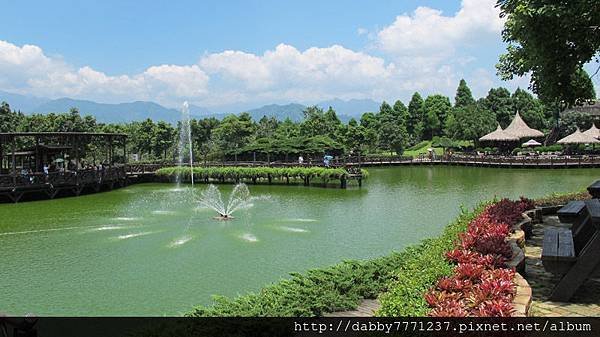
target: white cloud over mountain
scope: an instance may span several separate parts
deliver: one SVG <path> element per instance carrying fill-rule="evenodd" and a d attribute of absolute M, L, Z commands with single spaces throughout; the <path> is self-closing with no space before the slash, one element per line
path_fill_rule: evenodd
<path fill-rule="evenodd" d="M 446 16 L 438 10 L 421 6 L 411 14 L 401 14 L 390 25 L 370 34 L 373 38 L 371 49 L 356 51 L 337 45 L 300 50 L 288 44 L 281 44 L 261 54 L 232 50 L 203 55 L 195 65 L 161 65 L 151 66 L 141 73 L 112 76 L 88 66 L 76 68 L 60 58 L 48 56 L 40 47 L 32 45 L 18 46 L 7 41 L 0 41 L 0 90 L 54 98 L 64 96 L 110 102 L 129 100 L 154 100 L 167 105 L 177 105 L 184 99 L 200 105 L 217 106 L 245 103 L 266 103 L 276 101 L 312 102 L 337 97 L 342 98 L 405 99 L 418 89 L 425 94 L 436 92 L 452 95 L 460 78 L 480 79 L 481 85 L 469 82 L 476 95 L 498 81 L 493 74 L 494 69 L 483 69 L 469 66 L 477 56 L 465 54 L 460 48 L 476 45 L 483 40 L 495 39 L 500 43 L 499 34 L 502 24 L 493 0 L 463 0 L 461 9 L 452 16 Z M 367 31 L 360 27 L 360 35 Z"/>

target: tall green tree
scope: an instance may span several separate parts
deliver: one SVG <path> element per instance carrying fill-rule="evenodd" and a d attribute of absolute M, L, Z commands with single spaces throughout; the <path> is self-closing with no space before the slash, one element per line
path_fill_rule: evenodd
<path fill-rule="evenodd" d="M 256 136 L 258 138 L 262 138 L 271 137 L 274 135 L 279 124 L 278 120 L 274 117 L 263 116 L 259 121 L 257 125 Z"/>
<path fill-rule="evenodd" d="M 470 140 L 477 144 L 479 138 L 492 131 L 496 128 L 496 121 L 495 114 L 485 106 L 483 98 L 476 103 L 461 107 L 455 108 L 454 119 L 454 126 L 450 131 L 449 136 L 456 140 Z"/>
<path fill-rule="evenodd" d="M 7 102 L 2 102 L 0 105 L 0 132 L 12 132 L 17 131 L 16 127 L 22 123 L 23 115 L 12 110 Z"/>
<path fill-rule="evenodd" d="M 458 108 L 462 107 L 466 107 L 475 103 L 475 101 L 472 95 L 471 91 L 466 82 L 464 79 L 461 79 L 457 88 L 456 94 L 455 97 L 455 103 L 454 107 Z"/>
<path fill-rule="evenodd" d="M 421 96 L 417 91 L 412 96 L 408 106 L 408 118 L 406 127 L 412 144 L 416 143 L 421 140 L 423 131 L 424 112 L 423 108 L 424 102 Z"/>
<path fill-rule="evenodd" d="M 215 138 L 215 141 L 218 145 L 223 153 L 233 153 L 236 161 L 238 152 L 250 141 L 255 130 L 253 121 L 249 115 L 244 113 L 239 116 L 231 115 L 226 116 L 214 130 L 213 134 Z"/>
<path fill-rule="evenodd" d="M 426 116 L 424 128 L 425 129 L 426 139 L 432 139 L 432 137 L 442 135 L 443 127 L 445 125 L 447 116 L 452 113 L 452 106 L 448 97 L 437 94 L 435 95 L 428 96 L 424 102 L 423 108 L 426 112 Z"/>
<path fill-rule="evenodd" d="M 132 122 L 129 131 L 132 135 L 131 139 L 133 148 L 136 153 L 138 153 L 140 160 L 152 159 L 151 157 L 153 145 L 155 142 L 155 135 L 156 127 L 153 121 L 149 118 L 141 122 Z"/>
<path fill-rule="evenodd" d="M 401 156 L 407 143 L 408 137 L 403 118 L 406 115 L 395 111 L 389 104 L 384 101 L 381 106 L 378 116 L 378 144 L 380 148 L 396 153 Z"/>
<path fill-rule="evenodd" d="M 174 127 L 170 124 L 163 121 L 159 121 L 156 125 L 155 130 L 155 134 L 153 146 L 156 157 L 161 157 L 165 161 L 168 157 L 168 151 L 172 149 L 174 145 L 176 137 L 176 131 Z"/>
<path fill-rule="evenodd" d="M 536 98 L 528 92 L 518 87 L 511 97 L 512 103 L 515 110 L 519 112 L 524 121 L 531 127 L 540 130 L 545 130 L 548 126 L 545 119 L 544 111 L 544 107 L 540 100 Z"/>
<path fill-rule="evenodd" d="M 506 128 L 510 123 L 511 119 L 514 114 L 514 108 L 513 103 L 510 92 L 508 89 L 501 87 L 497 88 L 493 88 L 489 90 L 487 95 L 484 99 L 482 103 L 485 107 L 487 109 L 493 112 L 497 121 L 501 126 L 502 128 Z"/>
<path fill-rule="evenodd" d="M 574 132 L 577 127 L 582 131 L 584 131 L 590 128 L 593 122 L 599 122 L 593 118 L 590 114 L 579 112 L 568 112 L 561 118 L 559 127 L 560 137 L 564 137 Z"/>
<path fill-rule="evenodd" d="M 378 123 L 377 118 L 375 114 L 371 112 L 367 112 L 362 115 L 360 121 L 360 126 L 364 127 L 365 137 L 365 148 L 368 150 L 374 150 L 377 144 L 377 131 Z"/>
<path fill-rule="evenodd" d="M 400 123 L 406 128 L 407 127 L 408 115 L 408 110 L 406 106 L 404 105 L 402 101 L 398 100 L 394 103 L 393 110 L 395 115 L 399 122 Z"/>
<path fill-rule="evenodd" d="M 561 1 L 537 0 L 498 0 L 501 16 L 507 18 L 502 35 L 503 39 L 507 44 L 507 52 L 501 56 L 497 68 L 503 80 L 531 73 L 530 87 L 546 104 L 560 103 L 560 110 L 578 103 L 589 91 L 581 90 L 581 79 L 583 70 L 581 66 L 595 58 L 597 63 L 600 46 L 600 2 L 595 0 Z"/>
<path fill-rule="evenodd" d="M 325 135 L 328 128 L 327 123 L 323 109 L 315 105 L 316 106 L 310 106 L 303 110 L 304 119 L 300 125 L 301 136 L 302 135 L 306 137 L 313 137 L 319 135 Z"/>
<path fill-rule="evenodd" d="M 344 139 L 344 144 L 346 148 L 354 153 L 362 153 L 367 145 L 366 138 L 367 135 L 365 127 L 361 125 L 353 118 L 349 122 L 346 131 Z"/>

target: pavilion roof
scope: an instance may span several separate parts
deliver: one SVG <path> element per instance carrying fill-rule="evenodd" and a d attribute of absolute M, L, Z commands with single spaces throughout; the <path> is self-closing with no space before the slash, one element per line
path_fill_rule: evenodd
<path fill-rule="evenodd" d="M 589 136 L 591 136 L 597 139 L 600 138 L 600 129 L 597 128 L 593 122 L 592 125 L 589 130 L 587 130 L 582 133 L 585 134 Z"/>
<path fill-rule="evenodd" d="M 503 131 L 501 127 L 498 123 L 497 129 L 494 131 L 487 134 L 483 136 L 478 140 L 483 141 L 517 141 L 520 139 L 519 138 L 513 135 L 508 133 L 504 130 Z"/>
<path fill-rule="evenodd" d="M 593 144 L 600 143 L 600 141 L 593 137 L 585 134 L 579 130 L 578 126 L 575 131 L 572 134 L 565 137 L 559 140 L 557 143 L 562 144 Z"/>
<path fill-rule="evenodd" d="M 504 131 L 515 136 L 520 139 L 525 138 L 531 138 L 542 137 L 545 135 L 541 131 L 531 128 L 525 123 L 518 112 L 517 112 L 515 116 L 509 125 Z"/>

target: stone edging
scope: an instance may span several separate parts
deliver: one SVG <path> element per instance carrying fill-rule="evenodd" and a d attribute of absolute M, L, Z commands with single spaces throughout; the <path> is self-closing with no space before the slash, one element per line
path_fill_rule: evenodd
<path fill-rule="evenodd" d="M 528 316 L 532 300 L 532 290 L 528 283 L 521 274 L 525 272 L 525 253 L 524 255 L 525 240 L 532 228 L 532 223 L 537 220 L 537 209 L 533 209 L 525 212 L 521 215 L 523 219 L 513 226 L 511 235 L 508 238 L 513 254 L 511 260 L 506 263 L 507 266 L 516 270 L 515 276 L 513 280 L 516 286 L 516 292 L 512 302 L 514 310 L 512 316 L 519 317 L 524 317 Z"/>
<path fill-rule="evenodd" d="M 514 310 L 515 310 L 512 314 L 513 317 L 527 317 L 529 313 L 531 307 L 532 297 L 532 290 L 527 281 L 523 277 L 520 273 L 516 273 L 515 276 L 514 281 L 516 285 L 516 292 L 512 302 Z"/>

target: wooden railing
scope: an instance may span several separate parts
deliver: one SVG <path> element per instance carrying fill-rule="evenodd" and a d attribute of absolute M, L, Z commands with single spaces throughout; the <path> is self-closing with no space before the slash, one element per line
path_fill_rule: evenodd
<path fill-rule="evenodd" d="M 70 185 L 74 186 L 81 185 L 86 185 L 106 182 L 111 181 L 115 181 L 126 178 L 126 171 L 124 166 L 114 166 L 105 168 L 101 170 L 84 170 L 57 172 L 51 172 L 47 175 L 43 173 L 23 174 L 14 175 L 10 174 L 6 174 L 0 175 L 0 188 L 35 187 L 47 186 L 50 187 Z"/>
<path fill-rule="evenodd" d="M 405 164 L 425 164 L 429 163 L 448 164 L 480 165 L 485 166 L 566 166 L 587 166 L 600 165 L 600 155 L 579 155 L 567 156 L 563 155 L 519 156 L 493 156 L 459 155 L 455 154 L 451 156 L 438 156 L 434 158 L 423 156 L 414 158 L 406 156 L 341 156 L 331 160 L 329 166 L 333 167 L 378 166 Z M 322 160 L 305 159 L 302 164 L 297 161 L 222 161 L 200 162 L 194 163 L 194 166 L 244 166 L 248 167 L 257 166 L 283 167 L 300 166 L 325 166 Z M 174 166 L 178 164 L 160 163 L 145 163 L 143 164 L 128 164 L 125 171 L 129 174 L 152 173 L 163 167 Z"/>

